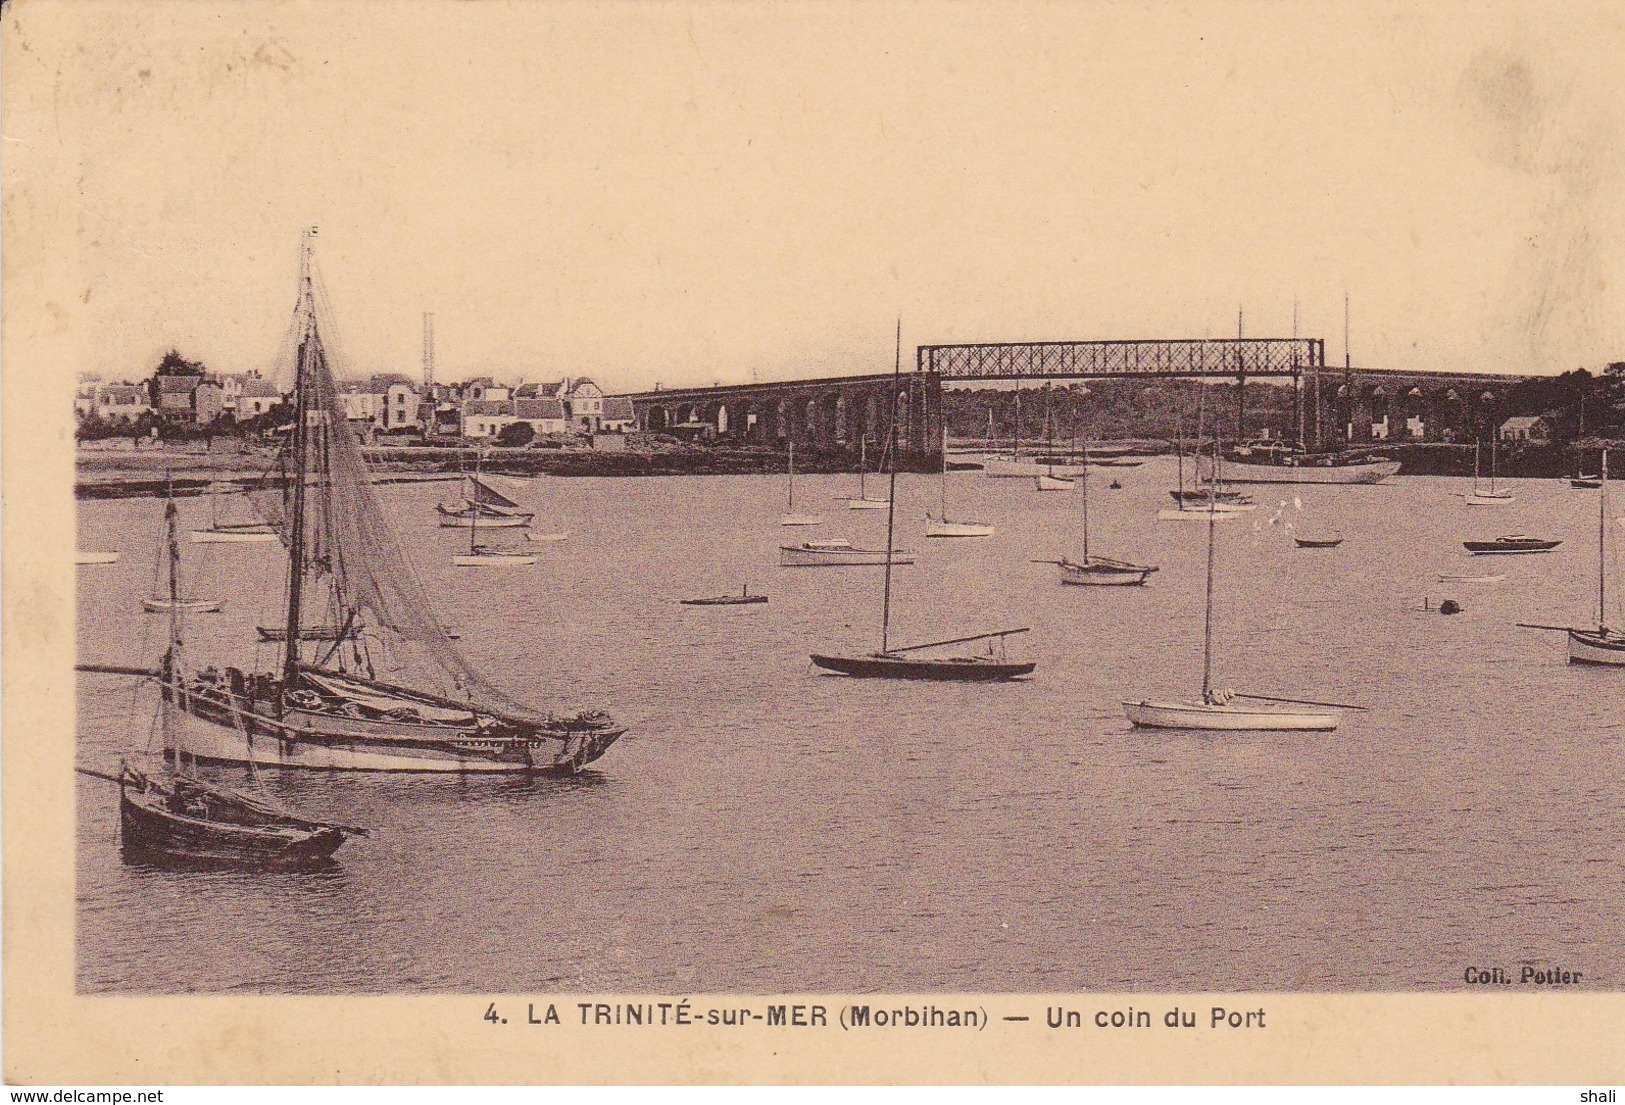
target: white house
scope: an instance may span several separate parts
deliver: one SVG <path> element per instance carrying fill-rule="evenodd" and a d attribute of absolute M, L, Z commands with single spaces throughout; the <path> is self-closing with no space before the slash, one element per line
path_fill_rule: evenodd
<path fill-rule="evenodd" d="M 152 409 L 147 388 L 141 385 L 116 384 L 101 386 L 97 391 L 94 408 L 97 417 L 103 421 L 120 420 L 133 422 Z"/>
<path fill-rule="evenodd" d="M 236 381 L 235 396 L 228 401 L 233 404 L 236 421 L 243 422 L 263 415 L 283 401 L 283 397 L 271 381 L 252 376 Z"/>
<path fill-rule="evenodd" d="M 624 397 L 603 397 L 602 402 L 602 411 L 599 422 L 600 431 L 620 433 L 634 432 L 637 428 L 635 411 L 631 399 Z"/>
<path fill-rule="evenodd" d="M 536 435 L 558 435 L 567 432 L 568 423 L 563 405 L 559 400 L 547 398 L 518 398 L 511 401 L 513 421 L 530 423 Z"/>
<path fill-rule="evenodd" d="M 472 439 L 494 438 L 502 429 L 515 420 L 510 402 L 498 400 L 465 399 L 461 408 L 461 437 Z"/>

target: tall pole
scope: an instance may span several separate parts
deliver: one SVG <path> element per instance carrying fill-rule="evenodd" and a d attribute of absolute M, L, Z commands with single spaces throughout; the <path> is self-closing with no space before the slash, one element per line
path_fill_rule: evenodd
<path fill-rule="evenodd" d="M 423 316 L 423 379 L 425 391 L 431 391 L 434 384 L 434 362 L 435 358 L 434 339 L 434 316 L 432 312 L 425 312 Z"/>
<path fill-rule="evenodd" d="M 296 688 L 299 668 L 299 641 L 304 555 L 304 531 L 309 427 L 307 426 L 312 369 L 319 352 L 319 339 L 316 330 L 311 268 L 315 228 L 306 231 L 302 245 L 300 283 L 300 310 L 304 316 L 296 366 L 294 428 L 291 445 L 295 455 L 295 465 L 289 547 L 288 603 L 285 627 L 284 690 Z"/>
<path fill-rule="evenodd" d="M 882 655 L 889 653 L 889 600 L 891 587 L 896 489 L 897 449 L 897 425 L 898 405 L 903 401 L 899 392 L 900 378 L 901 322 L 899 317 L 897 325 L 896 357 L 894 371 L 893 409 L 889 432 L 890 455 L 889 468 L 887 541 L 884 571 L 882 632 Z"/>

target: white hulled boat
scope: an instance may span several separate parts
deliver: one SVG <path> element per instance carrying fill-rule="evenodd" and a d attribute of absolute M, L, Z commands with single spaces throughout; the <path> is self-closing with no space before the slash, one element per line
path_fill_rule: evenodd
<path fill-rule="evenodd" d="M 939 486 L 939 514 L 926 513 L 926 538 L 983 538 L 993 536 L 996 527 L 988 523 L 973 521 L 956 521 L 949 519 L 947 507 L 947 429 L 945 424 L 943 434 L 943 458 Z"/>
<path fill-rule="evenodd" d="M 811 526 L 823 524 L 823 518 L 819 516 L 795 512 L 794 451 L 794 440 L 788 443 L 788 512 L 780 517 L 779 524 L 788 527 Z"/>
<path fill-rule="evenodd" d="M 504 692 L 464 658 L 433 612 L 433 606 L 371 493 L 370 478 L 333 377 L 323 336 L 328 307 L 311 259 L 314 230 L 307 233 L 301 255 L 299 296 L 289 343 L 295 382 L 293 430 L 279 461 L 280 475 L 254 493 L 257 508 L 281 533 L 289 551 L 281 670 L 267 674 L 213 666 L 190 672 L 179 669 L 175 653 L 167 654 L 161 682 L 165 696 L 178 705 L 177 738 L 197 760 L 325 770 L 474 773 L 580 769 L 600 757 L 626 730 L 596 710 L 561 716 L 538 709 Z M 324 640 L 305 640 L 306 601 L 326 614 L 319 624 L 339 627 Z M 378 678 L 376 663 L 386 663 L 390 682 Z M 358 638 L 350 628 L 364 622 L 369 630 Z"/>

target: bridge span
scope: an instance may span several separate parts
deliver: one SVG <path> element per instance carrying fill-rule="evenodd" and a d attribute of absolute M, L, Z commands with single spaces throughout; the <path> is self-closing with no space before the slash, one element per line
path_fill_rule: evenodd
<path fill-rule="evenodd" d="M 1313 337 L 1153 341 L 1099 341 L 926 345 L 917 347 L 914 371 L 902 375 L 894 387 L 891 373 L 695 388 L 662 389 L 630 395 L 640 427 L 652 432 L 694 432 L 708 437 L 778 447 L 789 444 L 856 450 L 860 441 L 883 442 L 895 403 L 902 459 L 922 462 L 937 452 L 943 431 L 942 391 L 944 386 L 1122 378 L 1228 378 L 1237 382 L 1236 434 L 1248 438 L 1245 384 L 1250 377 L 1291 380 L 1300 438 L 1319 445 L 1381 441 L 1461 441 L 1487 434 L 1504 418 L 1503 401 L 1517 384 L 1537 377 L 1491 373 L 1416 371 L 1326 366 L 1324 341 Z"/>

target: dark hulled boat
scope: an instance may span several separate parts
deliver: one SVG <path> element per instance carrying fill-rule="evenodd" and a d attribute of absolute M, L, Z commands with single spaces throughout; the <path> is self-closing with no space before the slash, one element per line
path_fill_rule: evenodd
<path fill-rule="evenodd" d="M 240 792 L 213 787 L 181 774 L 160 780 L 125 765 L 120 775 L 120 812 L 121 846 L 129 861 L 284 870 L 314 865 L 330 859 L 350 834 L 362 831 L 351 827 L 300 818 Z"/>
<path fill-rule="evenodd" d="M 1010 663 L 1003 660 L 980 656 L 918 657 L 905 654 L 981 640 L 999 640 L 1028 630 L 1020 629 L 980 634 L 900 648 L 890 647 L 889 626 L 892 564 L 899 561 L 894 555 L 894 531 L 895 525 L 897 412 L 894 406 L 888 433 L 887 456 L 893 458 L 888 468 L 887 539 L 883 562 L 885 566 L 880 650 L 864 655 L 811 654 L 813 665 L 839 674 L 856 677 L 959 682 L 994 682 L 1010 680 L 1032 673 L 1036 663 Z M 899 387 L 901 364 L 901 325 L 899 320 L 897 335 L 897 357 L 894 369 L 894 403 L 902 401 L 903 393 Z"/>
<path fill-rule="evenodd" d="M 994 682 L 1015 679 L 1029 674 L 1037 667 L 1035 662 L 1012 663 L 989 657 L 955 657 L 939 659 L 914 658 L 893 652 L 872 654 L 868 656 L 833 656 L 813 654 L 811 658 L 815 665 L 841 674 L 858 677 L 969 682 Z"/>
<path fill-rule="evenodd" d="M 1486 541 L 1464 541 L 1463 546 L 1474 555 L 1507 554 L 1523 554 L 1547 552 L 1561 544 L 1562 540 L 1546 540 L 1523 535 L 1509 535 Z"/>

